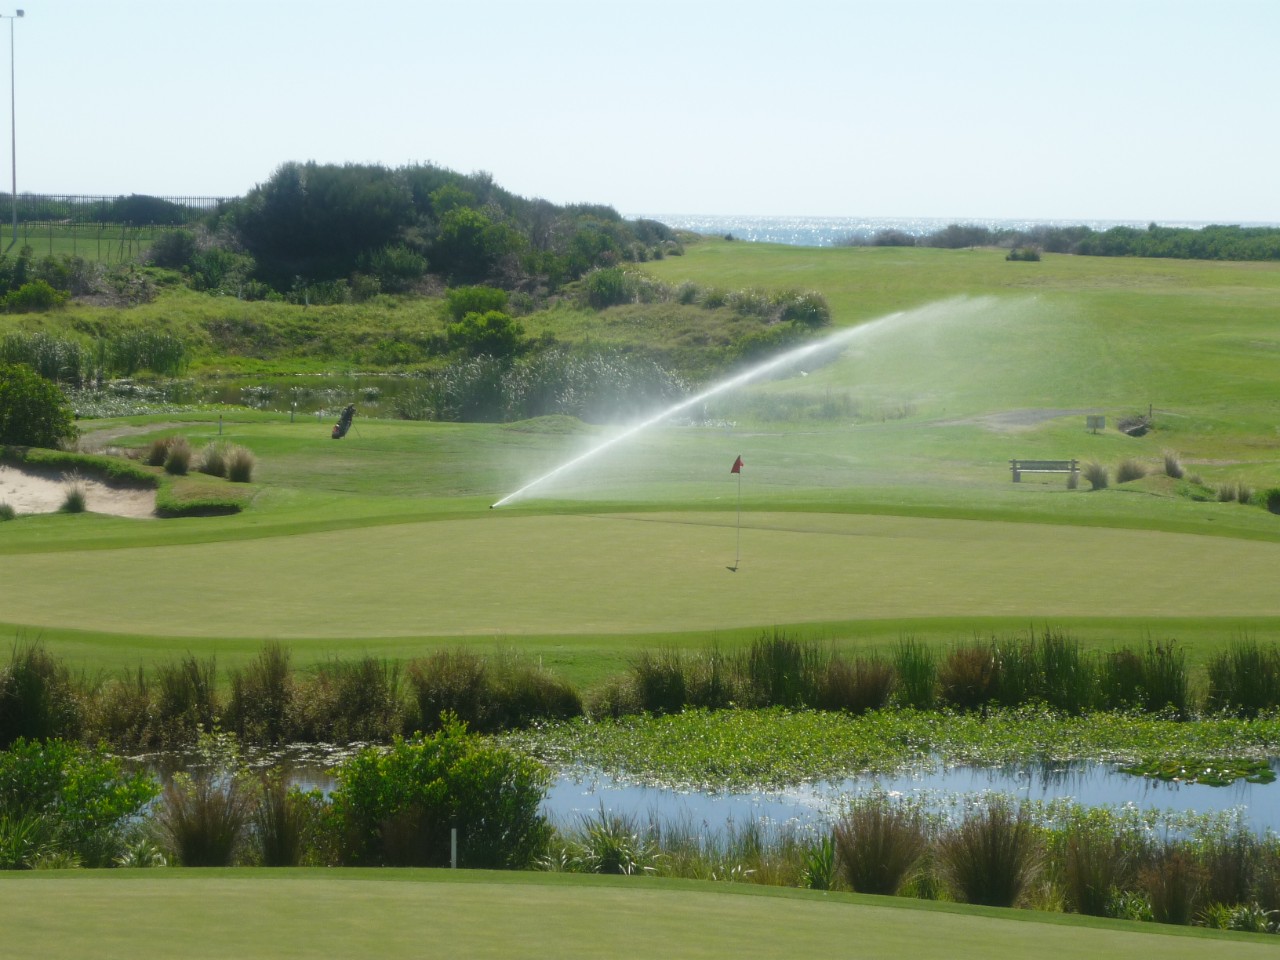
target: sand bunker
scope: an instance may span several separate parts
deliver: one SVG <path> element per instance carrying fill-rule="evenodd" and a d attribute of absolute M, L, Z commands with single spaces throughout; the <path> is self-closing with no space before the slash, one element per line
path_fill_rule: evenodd
<path fill-rule="evenodd" d="M 53 473 L 33 473 L 7 465 L 0 465 L 0 504 L 9 504 L 18 514 L 51 513 L 60 509 L 66 499 L 68 486 L 72 479 L 69 475 Z M 124 486 L 113 486 L 94 479 L 78 478 L 85 492 L 87 511 L 133 518 L 154 518 L 156 502 L 155 489 Z"/>

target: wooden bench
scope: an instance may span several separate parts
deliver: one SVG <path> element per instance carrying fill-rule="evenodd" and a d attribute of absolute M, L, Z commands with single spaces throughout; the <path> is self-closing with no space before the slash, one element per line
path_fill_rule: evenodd
<path fill-rule="evenodd" d="M 1020 482 L 1023 473 L 1067 473 L 1072 475 L 1072 479 L 1078 480 L 1079 464 L 1078 460 L 1032 460 L 1010 459 L 1013 483 Z"/>

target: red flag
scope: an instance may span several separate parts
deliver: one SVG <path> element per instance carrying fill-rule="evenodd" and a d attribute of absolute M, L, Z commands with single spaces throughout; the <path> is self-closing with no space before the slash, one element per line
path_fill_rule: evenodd
<path fill-rule="evenodd" d="M 735 460 L 731 468 L 731 473 L 736 474 L 740 474 L 743 466 L 743 462 L 740 454 Z"/>

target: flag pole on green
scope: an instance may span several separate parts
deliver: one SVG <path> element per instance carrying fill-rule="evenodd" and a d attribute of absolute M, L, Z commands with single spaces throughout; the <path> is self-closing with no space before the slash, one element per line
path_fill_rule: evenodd
<path fill-rule="evenodd" d="M 736 542 L 735 563 L 732 569 L 735 573 L 738 568 L 740 560 L 741 504 L 741 476 L 743 465 L 742 457 L 738 454 L 731 468 L 731 473 L 737 475 L 738 481 L 737 514 L 736 531 Z"/>

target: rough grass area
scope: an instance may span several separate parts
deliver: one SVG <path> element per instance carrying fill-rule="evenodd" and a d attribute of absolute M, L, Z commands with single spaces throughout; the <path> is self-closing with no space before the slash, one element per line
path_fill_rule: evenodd
<path fill-rule="evenodd" d="M 178 942 L 187 959 L 290 956 L 301 960 L 376 955 L 389 959 L 422 957 L 425 944 L 447 944 L 450 957 L 503 959 L 515 956 L 552 956 L 569 960 L 615 954 L 693 958 L 843 956 L 856 941 L 859 955 L 927 960 L 1017 960 L 1035 954 L 1078 960 L 1124 960 L 1144 954 L 1167 960 L 1199 960 L 1207 954 L 1227 960 L 1267 957 L 1275 947 L 1265 935 L 1227 934 L 1194 929 L 853 895 L 625 877 L 417 870 L 287 870 L 266 871 L 169 869 L 68 875 L 61 872 L 0 875 L 0 918 L 8 949 L 16 956 L 134 960 L 171 957 Z"/>

